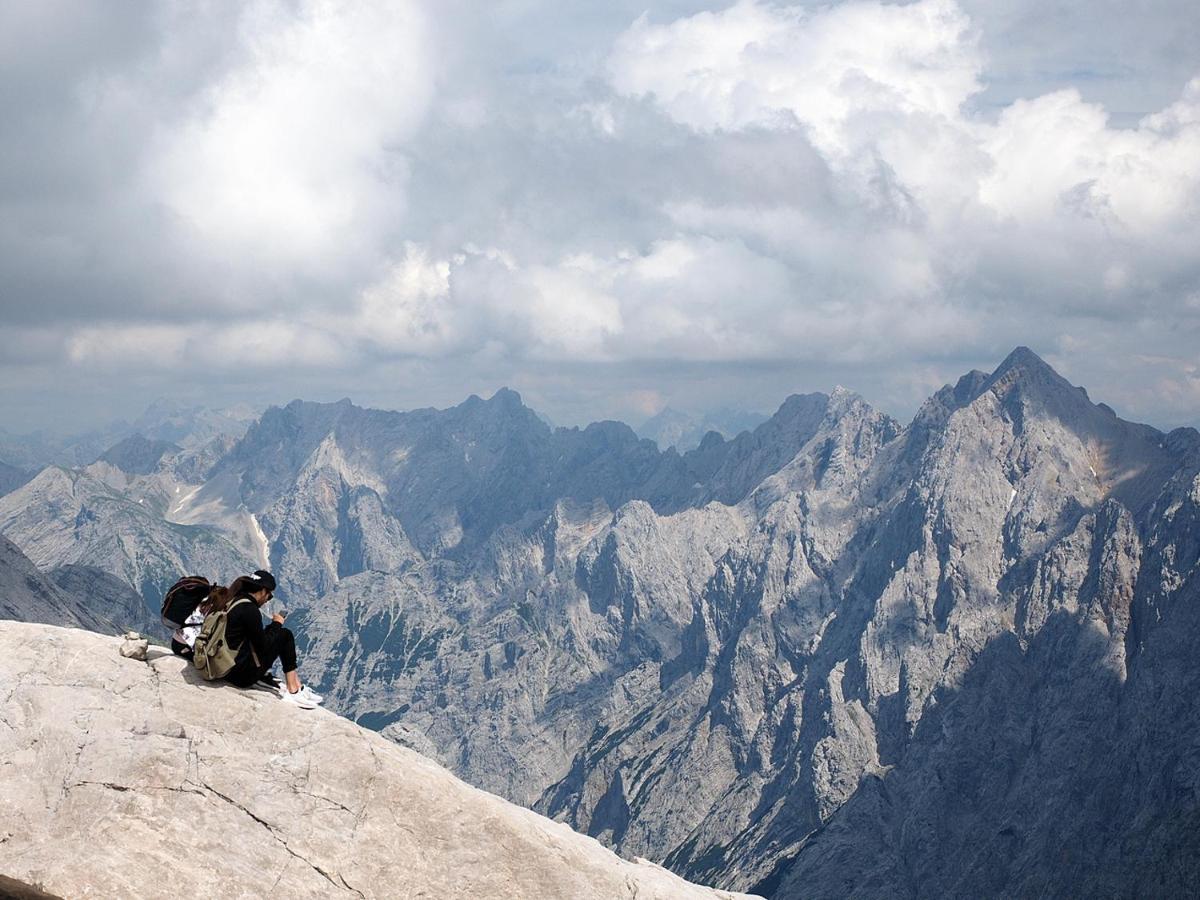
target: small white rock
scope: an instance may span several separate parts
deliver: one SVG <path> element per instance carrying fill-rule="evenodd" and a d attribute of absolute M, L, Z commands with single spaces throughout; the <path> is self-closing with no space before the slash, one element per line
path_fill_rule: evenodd
<path fill-rule="evenodd" d="M 124 639 L 119 649 L 119 653 L 123 657 L 145 661 L 147 658 L 147 654 L 149 642 L 147 639 L 141 638 L 138 632 L 126 632 Z"/>

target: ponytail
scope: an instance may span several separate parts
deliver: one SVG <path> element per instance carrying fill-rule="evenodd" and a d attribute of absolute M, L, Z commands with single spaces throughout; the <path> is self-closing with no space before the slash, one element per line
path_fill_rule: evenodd
<path fill-rule="evenodd" d="M 228 599 L 237 599 L 246 596 L 264 588 L 254 576 L 240 576 L 228 587 Z"/>
<path fill-rule="evenodd" d="M 229 588 L 218 585 L 214 585 L 205 601 L 200 604 L 201 613 L 205 615 L 215 611 L 223 611 L 227 606 L 232 596 Z"/>

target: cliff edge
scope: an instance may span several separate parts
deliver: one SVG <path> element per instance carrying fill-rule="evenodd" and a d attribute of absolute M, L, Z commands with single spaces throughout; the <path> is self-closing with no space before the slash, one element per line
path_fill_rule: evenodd
<path fill-rule="evenodd" d="M 207 896 L 582 898 L 730 898 L 741 896 L 692 885 L 652 863 L 624 861 L 589 837 L 470 786 L 427 759 L 325 710 L 305 711 L 283 704 L 271 694 L 203 683 L 183 660 L 160 653 L 144 663 L 118 656 L 119 639 L 65 628 L 0 620 L 0 873 L 65 897 L 178 897 L 201 889 Z"/>

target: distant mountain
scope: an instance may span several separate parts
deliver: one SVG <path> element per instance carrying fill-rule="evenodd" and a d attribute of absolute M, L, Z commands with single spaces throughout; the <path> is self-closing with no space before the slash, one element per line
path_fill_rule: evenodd
<path fill-rule="evenodd" d="M 35 476 L 35 472 L 0 462 L 0 496 L 9 493 L 25 484 Z"/>
<path fill-rule="evenodd" d="M 147 475 L 153 473 L 157 468 L 164 455 L 179 452 L 182 448 L 165 441 L 148 439 L 138 433 L 119 442 L 100 456 L 99 461 L 110 463 L 125 473 L 132 475 Z"/>
<path fill-rule="evenodd" d="M 681 453 L 697 448 L 708 432 L 714 432 L 727 439 L 732 438 L 744 431 L 752 430 L 768 418 L 760 414 L 728 409 L 718 410 L 698 416 L 677 411 L 669 407 L 665 408 L 643 423 L 637 430 L 638 436 L 655 441 L 662 450 L 673 447 Z"/>
<path fill-rule="evenodd" d="M 1189 827 L 1200 815 L 1186 760 L 1198 757 L 1187 648 L 1197 642 L 1200 435 L 1188 428 L 1167 433 L 1121 420 L 1022 347 L 990 373 L 972 372 L 935 393 L 905 427 L 846 390 L 789 397 L 770 419 L 729 439 L 710 432 L 694 450 L 661 449 L 618 422 L 553 430 L 508 390 L 449 409 L 397 413 L 299 401 L 267 411 L 235 445 L 163 454 L 149 475 L 100 461 L 84 472 L 48 471 L 0 502 L 0 527 L 41 565 L 88 561 L 141 586 L 185 565 L 225 574 L 269 558 L 303 647 L 306 672 L 339 711 L 441 761 L 469 781 L 560 819 L 621 851 L 662 861 L 686 877 L 775 896 L 1003 895 L 1137 892 L 1139 872 L 1158 871 L 1155 893 L 1176 894 L 1200 877 L 1200 855 Z"/>
<path fill-rule="evenodd" d="M 80 433 L 60 433 L 44 430 L 26 434 L 13 434 L 0 429 L 0 461 L 20 469 L 36 470 L 48 465 L 71 467 L 86 465 L 93 462 L 115 445 L 135 435 L 153 442 L 166 442 L 191 450 L 225 437 L 240 438 L 258 415 L 246 406 L 217 411 L 200 406 L 188 406 L 158 399 L 134 422 L 119 421 L 105 427 Z"/>
<path fill-rule="evenodd" d="M 129 427 L 131 433 L 141 435 L 152 441 L 176 444 L 185 449 L 193 449 L 224 436 L 241 437 L 260 414 L 254 407 L 243 405 L 216 410 L 197 405 L 188 405 L 162 399 L 153 402 Z"/>
<path fill-rule="evenodd" d="M 66 567 L 43 573 L 8 539 L 0 535 L 0 619 L 78 627 L 107 634 L 118 634 L 130 628 L 149 633 L 152 623 L 139 597 L 127 584 L 104 572 L 76 567 Z"/>

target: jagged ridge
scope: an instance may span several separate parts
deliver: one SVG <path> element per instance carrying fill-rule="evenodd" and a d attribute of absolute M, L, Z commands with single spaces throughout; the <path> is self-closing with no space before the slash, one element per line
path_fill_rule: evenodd
<path fill-rule="evenodd" d="M 1187 428 L 1168 434 L 1122 421 L 1021 347 L 991 373 L 973 372 L 935 394 L 905 429 L 846 391 L 790 398 L 771 421 L 728 442 L 712 434 L 692 454 L 660 453 L 615 422 L 552 432 L 509 391 L 442 412 L 380 413 L 343 404 L 297 404 L 271 412 L 217 468 L 212 493 L 255 512 L 269 536 L 272 563 L 292 592 L 307 664 L 340 709 L 447 764 L 474 782 L 555 815 L 625 851 L 666 859 L 675 870 L 728 885 L 761 885 L 781 896 L 886 893 L 904 859 L 890 854 L 916 826 L 901 813 L 871 814 L 877 784 L 902 793 L 929 819 L 947 815 L 953 794 L 911 787 L 941 778 L 925 761 L 945 759 L 936 742 L 965 750 L 982 783 L 992 774 L 971 735 L 1012 746 L 1005 765 L 1036 773 L 1012 802 L 1049 808 L 1064 744 L 1021 742 L 1010 717 L 970 713 L 1000 709 L 1008 681 L 985 678 L 992 658 L 1026 673 L 1017 683 L 1051 683 L 1043 709 L 1074 708 L 1080 684 L 1115 682 L 1114 693 L 1132 692 L 1160 650 L 1172 607 L 1194 597 L 1200 440 Z M 1051 863 L 995 850 L 970 866 L 947 863 L 945 891 L 999 893 L 1028 890 Z M 1141 846 L 1094 816 L 1078 827 L 1105 835 L 1097 849 L 1136 869 L 1119 848 Z M 1143 824 L 1184 820 L 1160 794 L 1136 815 Z M 1043 651 L 1076 632 L 1092 635 L 1095 650 L 1077 656 Z M 953 817 L 957 835 L 993 827 L 987 808 Z M 1056 683 L 1044 669 L 1070 657 L 1075 675 Z M 1171 733 L 1150 708 L 1135 727 Z M 1039 834 L 1036 817 L 996 827 Z M 938 721 L 971 723 L 943 736 Z M 1114 707 L 1136 719 L 1139 707 L 1124 701 Z"/>

